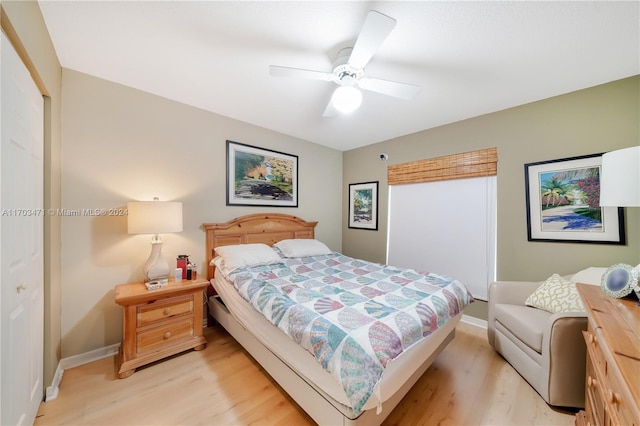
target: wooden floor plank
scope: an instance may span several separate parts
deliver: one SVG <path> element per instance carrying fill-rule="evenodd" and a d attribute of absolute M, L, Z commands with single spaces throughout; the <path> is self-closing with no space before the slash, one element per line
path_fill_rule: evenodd
<path fill-rule="evenodd" d="M 205 335 L 209 343 L 205 350 L 188 352 L 139 369 L 128 379 L 116 379 L 115 360 L 111 357 L 65 371 L 58 398 L 41 405 L 35 422 L 36 426 L 55 425 L 308 425 L 315 424 L 223 328 L 215 326 L 207 328 Z M 455 338 L 385 421 L 386 425 L 573 425 L 574 413 L 550 408 L 542 399 L 487 342 L 486 330 L 462 322 L 458 327 Z"/>

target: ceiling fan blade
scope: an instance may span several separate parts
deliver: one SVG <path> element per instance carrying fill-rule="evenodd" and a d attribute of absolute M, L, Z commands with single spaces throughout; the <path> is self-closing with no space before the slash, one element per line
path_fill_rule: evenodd
<path fill-rule="evenodd" d="M 310 70 L 295 68 L 286 67 L 280 66 L 270 65 L 270 75 L 280 77 L 292 77 L 310 79 L 328 81 L 332 81 L 333 77 L 332 73 Z"/>
<path fill-rule="evenodd" d="M 350 57 L 348 61 L 349 65 L 357 69 L 363 69 L 368 62 L 394 28 L 396 24 L 396 20 L 390 17 L 373 10 L 370 10 L 364 24 L 357 39 Z"/>
<path fill-rule="evenodd" d="M 365 77 L 359 81 L 359 87 L 365 90 L 371 91 L 406 100 L 413 99 L 420 91 L 420 87 L 410 84 Z"/>

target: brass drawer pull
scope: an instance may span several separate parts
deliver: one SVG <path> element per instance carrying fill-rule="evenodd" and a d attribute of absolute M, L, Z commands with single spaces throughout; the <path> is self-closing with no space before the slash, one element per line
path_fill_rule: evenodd
<path fill-rule="evenodd" d="M 165 332 L 163 337 L 164 337 L 165 340 L 169 339 L 171 336 L 171 332 L 167 331 L 168 332 Z"/>

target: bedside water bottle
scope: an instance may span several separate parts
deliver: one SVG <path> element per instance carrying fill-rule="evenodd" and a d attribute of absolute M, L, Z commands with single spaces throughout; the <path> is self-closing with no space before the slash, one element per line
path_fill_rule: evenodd
<path fill-rule="evenodd" d="M 187 263 L 186 278 L 188 280 L 192 280 L 192 267 L 191 263 Z"/>

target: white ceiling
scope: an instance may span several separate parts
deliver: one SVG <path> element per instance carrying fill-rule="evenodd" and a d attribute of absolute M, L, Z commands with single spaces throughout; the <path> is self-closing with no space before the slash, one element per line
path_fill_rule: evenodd
<path fill-rule="evenodd" d="M 246 1 L 40 1 L 40 6 L 62 66 L 145 91 L 200 108 L 340 150 L 346 150 L 626 77 L 640 74 L 640 1 L 499 2 L 307 1 L 298 2 Z M 269 64 L 331 72 L 331 64 L 341 48 L 353 45 L 368 12 L 373 9 L 397 19 L 397 25 L 366 67 L 367 76 L 419 85 L 422 89 L 416 99 L 407 101 L 365 91 L 362 108 L 348 115 L 328 118 L 321 117 L 336 84 L 329 82 L 269 76 Z"/>

